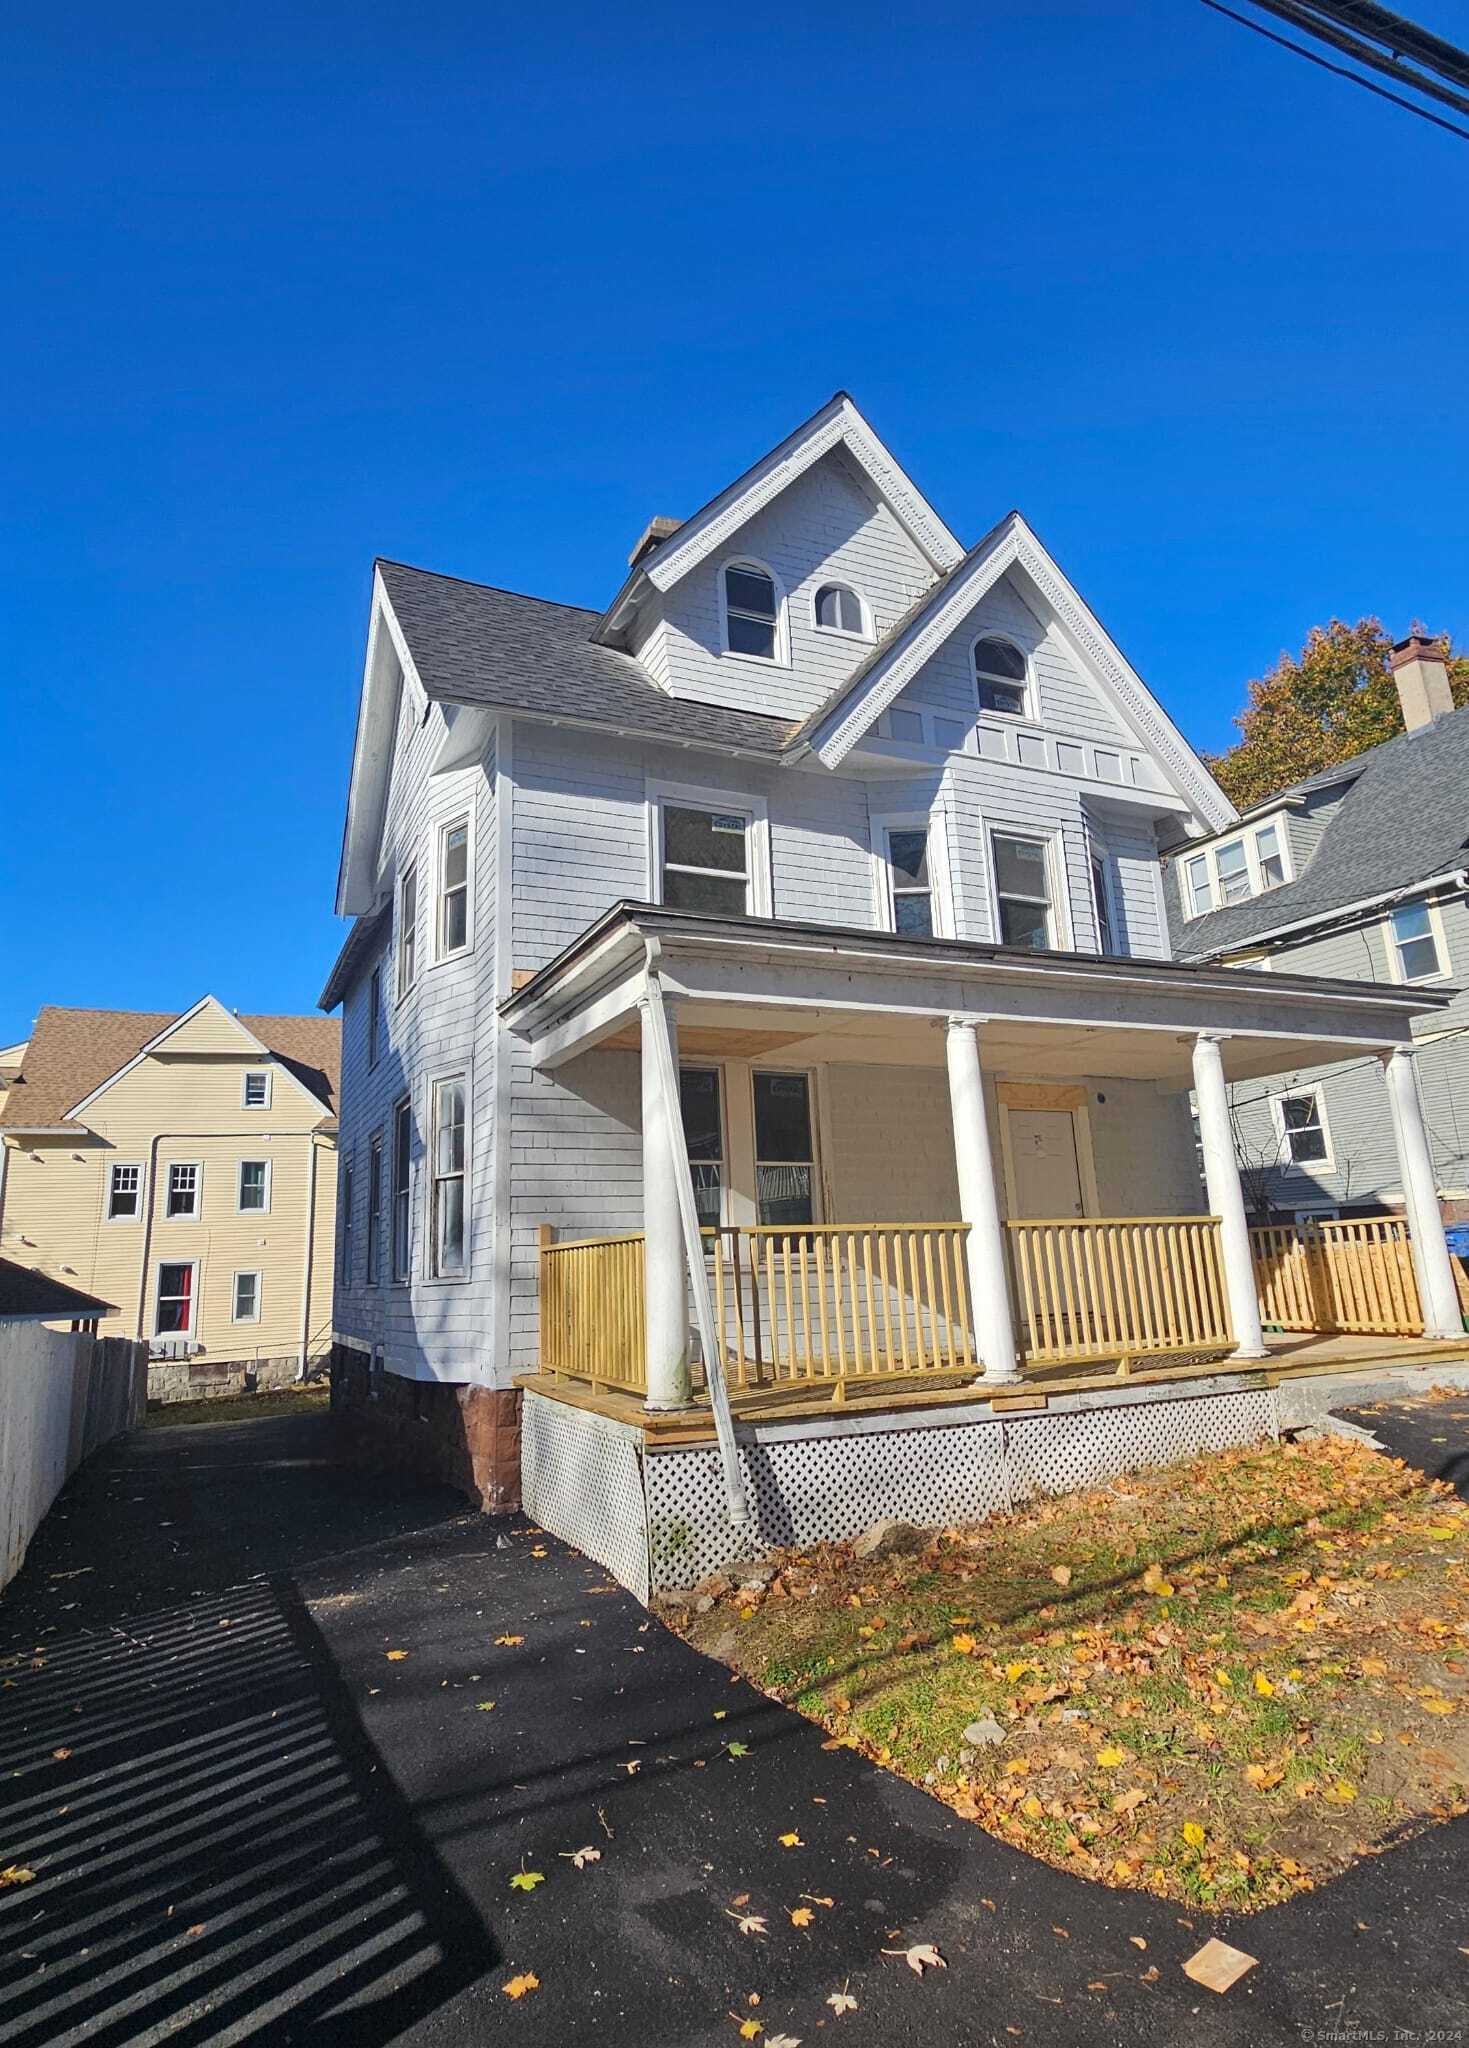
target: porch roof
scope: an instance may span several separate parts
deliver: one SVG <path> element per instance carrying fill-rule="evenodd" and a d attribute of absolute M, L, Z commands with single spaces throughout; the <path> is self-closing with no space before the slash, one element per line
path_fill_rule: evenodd
<path fill-rule="evenodd" d="M 499 1006 L 509 1027 L 529 1042 L 535 1066 L 551 1069 L 598 1045 L 636 1043 L 636 1004 L 650 967 L 679 1007 L 681 1049 L 710 1056 L 791 1057 L 939 1065 L 944 1060 L 942 1033 L 929 1027 L 956 1013 L 984 1021 L 985 1067 L 1032 1077 L 1087 1075 L 1148 1079 L 1176 1089 L 1191 1086 L 1191 1042 L 1201 1031 L 1221 1034 L 1226 1075 L 1231 1080 L 1259 1077 L 1411 1043 L 1413 1017 L 1445 1007 L 1455 992 L 1218 967 L 903 936 L 857 928 L 777 919 L 721 917 L 620 900 Z"/>

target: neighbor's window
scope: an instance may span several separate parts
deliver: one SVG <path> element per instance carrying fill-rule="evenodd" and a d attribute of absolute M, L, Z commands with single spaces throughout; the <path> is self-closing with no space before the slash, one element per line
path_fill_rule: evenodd
<path fill-rule="evenodd" d="M 817 591 L 814 602 L 815 625 L 820 629 L 846 632 L 855 635 L 862 635 L 864 631 L 862 604 L 856 592 L 844 584 L 832 583 L 823 586 Z"/>
<path fill-rule="evenodd" d="M 465 1271 L 466 1105 L 466 1088 L 463 1076 L 436 1082 L 433 1099 L 433 1163 L 431 1233 L 433 1272 L 438 1277 L 459 1276 Z"/>
<path fill-rule="evenodd" d="M 395 1282 L 405 1282 L 409 1279 L 410 1256 L 411 1102 L 405 1098 L 396 1105 L 393 1113 L 391 1162 L 392 1182 L 392 1277 Z"/>
<path fill-rule="evenodd" d="M 662 808 L 662 903 L 671 907 L 744 916 L 750 907 L 749 814 L 696 809 L 665 802 Z"/>
<path fill-rule="evenodd" d="M 701 1228 L 714 1229 L 722 1224 L 722 1201 L 725 1173 L 720 1070 L 716 1068 L 684 1067 L 679 1076 L 682 1120 L 694 1189 L 696 1208 Z"/>
<path fill-rule="evenodd" d="M 1280 1103 L 1281 1124 L 1290 1163 L 1301 1165 L 1322 1163 L 1329 1157 L 1319 1095 L 1312 1092 L 1282 1097 Z"/>
<path fill-rule="evenodd" d="M 367 1066 L 372 1069 L 379 1059 L 382 1009 L 382 971 L 380 965 L 374 967 L 369 978 L 368 991 L 367 1035 Z"/>
<path fill-rule="evenodd" d="M 1107 863 L 1102 856 L 1093 853 L 1090 864 L 1094 910 L 1097 928 L 1100 952 L 1105 955 L 1113 955 L 1115 948 L 1108 886 Z"/>
<path fill-rule="evenodd" d="M 467 948 L 469 933 L 469 823 L 466 816 L 449 822 L 441 829 L 439 853 L 439 899 L 437 921 L 438 958 L 443 959 Z"/>
<path fill-rule="evenodd" d="M 200 1167 L 196 1164 L 173 1163 L 169 1168 L 165 1215 L 169 1218 L 194 1218 L 199 1214 L 200 1198 Z"/>
<path fill-rule="evenodd" d="M 259 1271 L 244 1271 L 235 1273 L 233 1281 L 232 1321 L 237 1322 L 255 1322 L 260 1319 L 261 1275 Z"/>
<path fill-rule="evenodd" d="M 271 1078 L 268 1070 L 247 1070 L 243 1076 L 242 1093 L 242 1106 L 247 1109 L 261 1109 L 269 1107 L 271 1096 Z"/>
<path fill-rule="evenodd" d="M 109 1174 L 107 1215 L 109 1220 L 136 1219 L 140 1213 L 142 1170 L 138 1164 L 112 1164 Z"/>
<path fill-rule="evenodd" d="M 932 937 L 934 933 L 933 903 L 928 854 L 928 832 L 922 828 L 893 828 L 886 835 L 890 886 L 892 902 L 893 929 L 900 935 Z"/>
<path fill-rule="evenodd" d="M 372 1135 L 369 1148 L 366 1265 L 367 1284 L 377 1284 L 380 1276 L 383 1188 L 383 1143 L 381 1132 Z"/>
<path fill-rule="evenodd" d="M 1255 847 L 1259 866 L 1261 890 L 1269 890 L 1284 883 L 1286 875 L 1279 828 L 1273 823 L 1258 830 L 1255 835 Z"/>
<path fill-rule="evenodd" d="M 1027 710 L 1026 669 L 1025 656 L 1012 643 L 999 638 L 987 637 L 979 640 L 974 647 L 974 667 L 980 710 L 1012 716 L 1024 716 Z"/>
<path fill-rule="evenodd" d="M 1398 907 L 1391 913 L 1390 928 L 1400 975 L 1406 983 L 1433 978 L 1445 972 L 1441 958 L 1428 904 L 1422 902 Z"/>
<path fill-rule="evenodd" d="M 417 877 L 416 864 L 410 864 L 403 874 L 399 887 L 398 959 L 397 993 L 401 999 L 413 987 L 417 969 Z"/>
<path fill-rule="evenodd" d="M 344 1285 L 350 1285 L 353 1271 L 354 1223 L 353 1203 L 354 1197 L 354 1166 L 350 1156 L 342 1160 L 339 1193 L 339 1278 Z"/>
<path fill-rule="evenodd" d="M 1233 841 L 1216 849 L 1216 866 L 1222 903 L 1228 905 L 1246 900 L 1252 893 L 1246 850 L 1243 841 Z"/>
<path fill-rule="evenodd" d="M 270 1162 L 262 1160 L 247 1160 L 239 1163 L 238 1208 L 240 1212 L 269 1212 Z"/>
<path fill-rule="evenodd" d="M 809 1076 L 804 1073 L 756 1073 L 754 1077 L 754 1116 L 758 1218 L 762 1225 L 799 1225 L 814 1222 L 814 1151 Z"/>
<path fill-rule="evenodd" d="M 1049 848 L 1044 840 L 995 833 L 992 839 L 1002 944 L 1033 949 L 1047 949 L 1055 944 L 1049 873 Z"/>
<path fill-rule="evenodd" d="M 722 579 L 725 612 L 726 644 L 730 652 L 774 660 L 777 656 L 778 618 L 778 597 L 773 577 L 755 565 L 730 565 L 723 570 Z"/>
<path fill-rule="evenodd" d="M 195 1285 L 195 1268 L 192 1262 L 162 1263 L 159 1268 L 154 1331 L 159 1335 L 173 1335 L 188 1334 L 192 1328 Z"/>
<path fill-rule="evenodd" d="M 1189 910 L 1190 916 L 1197 916 L 1211 909 L 1213 905 L 1213 893 L 1208 861 L 1204 854 L 1189 858 L 1185 865 Z"/>

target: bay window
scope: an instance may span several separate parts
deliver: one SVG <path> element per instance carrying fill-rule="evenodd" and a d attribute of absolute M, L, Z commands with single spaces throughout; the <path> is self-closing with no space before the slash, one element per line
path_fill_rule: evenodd
<path fill-rule="evenodd" d="M 467 949 L 469 941 L 469 819 L 460 817 L 442 826 L 439 839 L 438 882 L 439 894 L 436 923 L 437 956 L 441 961 Z"/>
<path fill-rule="evenodd" d="M 1001 944 L 1033 949 L 1049 949 L 1056 943 L 1048 841 L 998 832 L 991 835 Z"/>

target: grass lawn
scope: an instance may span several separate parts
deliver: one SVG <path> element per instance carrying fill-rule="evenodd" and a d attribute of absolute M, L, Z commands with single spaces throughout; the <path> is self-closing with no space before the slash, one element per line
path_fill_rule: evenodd
<path fill-rule="evenodd" d="M 324 1411 L 329 1403 L 329 1389 L 325 1381 L 277 1391 L 220 1396 L 192 1401 L 149 1405 L 145 1426 L 152 1428 L 211 1422 L 234 1422 L 272 1419 L 284 1416 Z"/>
<path fill-rule="evenodd" d="M 1440 1484 L 1354 1442 L 1330 1438 L 1209 1456 L 930 1537 L 915 1554 L 858 1562 L 844 1545 L 781 1554 L 768 1589 L 722 1588 L 708 1612 L 674 1611 L 667 1617 L 696 1644 L 830 1729 L 831 1738 L 926 1786 L 958 1813 L 1049 1862 L 1109 1885 L 1139 1886 L 1197 1907 L 1259 1908 L 1323 1880 L 1407 1830 L 1464 1809 L 1469 1793 L 1469 1512 Z"/>

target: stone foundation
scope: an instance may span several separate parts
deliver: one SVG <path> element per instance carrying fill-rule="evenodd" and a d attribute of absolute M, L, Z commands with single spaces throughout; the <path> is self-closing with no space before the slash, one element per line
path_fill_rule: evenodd
<path fill-rule="evenodd" d="M 150 1360 L 147 1370 L 147 1401 L 166 1404 L 266 1391 L 277 1391 L 298 1384 L 299 1358 L 294 1355 L 267 1359 L 227 1360 L 203 1356 L 176 1360 Z M 308 1362 L 306 1380 L 319 1382 L 327 1376 L 329 1360 L 324 1357 Z"/>
<path fill-rule="evenodd" d="M 458 1488 L 490 1513 L 507 1513 L 520 1506 L 521 1398 L 517 1389 L 495 1389 L 472 1384 L 412 1380 L 390 1372 L 373 1375 L 368 1354 L 348 1345 L 335 1345 L 331 1355 L 331 1408 L 341 1444 L 347 1452 L 388 1469 L 402 1470 Z"/>

